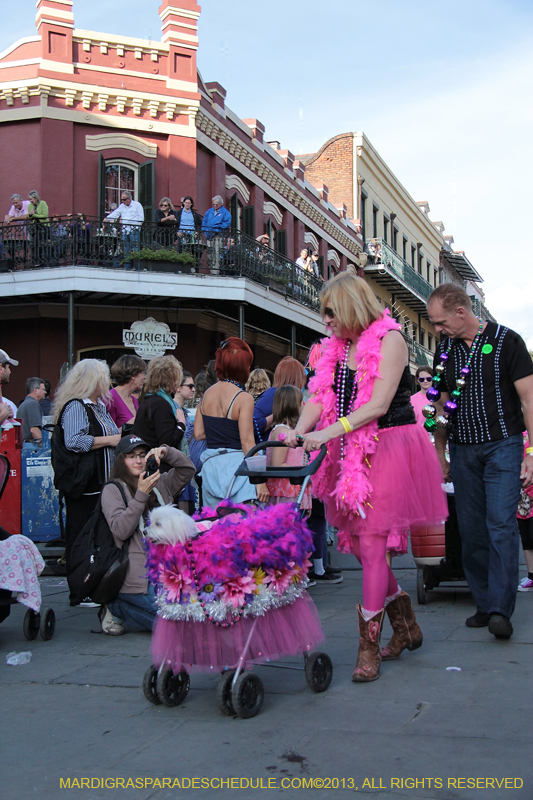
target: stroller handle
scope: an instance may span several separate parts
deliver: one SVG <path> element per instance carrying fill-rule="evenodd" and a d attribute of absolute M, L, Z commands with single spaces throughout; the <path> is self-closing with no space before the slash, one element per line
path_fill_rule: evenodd
<path fill-rule="evenodd" d="M 259 484 L 271 478 L 288 478 L 291 484 L 296 485 L 302 485 L 306 477 L 314 475 L 320 466 L 327 453 L 327 448 L 325 444 L 321 445 L 318 455 L 306 465 L 299 467 L 280 467 L 270 466 L 263 470 L 249 470 L 246 460 L 261 451 L 271 447 L 287 447 L 282 442 L 276 441 L 266 441 L 258 444 L 252 447 L 235 473 L 235 477 L 240 476 L 248 477 L 252 484 Z"/>

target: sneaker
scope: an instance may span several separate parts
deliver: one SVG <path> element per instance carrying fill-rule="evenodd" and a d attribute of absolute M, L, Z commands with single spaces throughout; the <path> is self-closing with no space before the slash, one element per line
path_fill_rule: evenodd
<path fill-rule="evenodd" d="M 342 569 L 333 567 L 329 565 L 325 567 L 325 570 L 326 574 L 338 575 L 342 573 Z"/>
<path fill-rule="evenodd" d="M 308 582 L 306 588 L 307 589 L 316 586 L 316 581 L 314 580 L 310 580 L 308 575 Z"/>
<path fill-rule="evenodd" d="M 100 606 L 99 604 L 95 603 L 88 597 L 81 602 L 79 604 L 80 607 L 91 608 L 99 608 Z"/>
<path fill-rule="evenodd" d="M 323 575 L 319 575 L 312 571 L 308 572 L 308 579 L 314 581 L 318 583 L 322 583 L 337 584 L 343 581 L 343 576 L 335 573 L 329 573 L 326 571 Z"/>
<path fill-rule="evenodd" d="M 102 628 L 102 632 L 108 635 L 116 636 L 123 635 L 125 632 L 123 625 L 116 622 L 110 611 L 106 605 L 102 605 L 98 614 Z"/>
<path fill-rule="evenodd" d="M 533 581 L 528 577 L 524 577 L 518 586 L 518 591 L 523 592 L 528 592 L 533 591 Z"/>

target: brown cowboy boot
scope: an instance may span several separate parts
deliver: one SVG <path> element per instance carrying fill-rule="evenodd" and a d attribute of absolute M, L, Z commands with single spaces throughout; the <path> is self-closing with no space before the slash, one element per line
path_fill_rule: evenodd
<path fill-rule="evenodd" d="M 360 641 L 357 662 L 352 677 L 352 681 L 357 682 L 367 682 L 376 680 L 379 676 L 379 671 L 381 659 L 380 652 L 380 638 L 381 630 L 384 614 L 384 609 L 380 610 L 375 616 L 368 621 L 365 621 L 362 611 L 362 607 L 358 604 L 357 609 L 360 637 Z"/>
<path fill-rule="evenodd" d="M 423 635 L 416 619 L 409 595 L 402 591 L 399 597 L 392 601 L 385 607 L 393 630 L 393 636 L 385 647 L 381 649 L 381 660 L 391 660 L 399 658 L 404 649 L 411 651 L 421 647 L 423 640 Z"/>

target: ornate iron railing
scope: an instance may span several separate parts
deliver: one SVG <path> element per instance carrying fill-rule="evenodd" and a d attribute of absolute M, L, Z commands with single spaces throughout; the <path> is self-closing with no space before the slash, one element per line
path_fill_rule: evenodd
<path fill-rule="evenodd" d="M 160 226 L 149 222 L 138 226 L 126 223 L 106 222 L 100 219 L 75 217 L 53 219 L 45 223 L 23 221 L 0 225 L 0 271 L 46 268 L 79 265 L 147 271 L 242 277 L 249 279 L 316 311 L 319 309 L 319 295 L 324 279 L 307 271 L 286 257 L 239 231 L 230 230 L 218 235 L 200 232 L 179 231 L 176 226 Z"/>
<path fill-rule="evenodd" d="M 474 313 L 483 320 L 495 322 L 496 320 L 485 305 L 478 299 L 472 296 L 471 295 L 472 306 Z"/>
<path fill-rule="evenodd" d="M 426 301 L 434 287 L 396 253 L 390 245 L 382 239 L 377 238 L 366 241 L 365 250 L 369 257 L 369 264 L 375 264 L 382 265 L 399 278 Z"/>

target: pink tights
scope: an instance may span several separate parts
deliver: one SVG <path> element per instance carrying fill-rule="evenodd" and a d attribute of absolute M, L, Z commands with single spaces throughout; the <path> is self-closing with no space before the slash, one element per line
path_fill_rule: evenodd
<path fill-rule="evenodd" d="M 353 550 L 363 569 L 363 607 L 368 610 L 378 610 L 383 608 L 387 596 L 391 596 L 398 591 L 398 584 L 391 569 L 386 560 L 387 535 L 366 535 L 360 537 L 356 536 L 352 537 Z"/>

